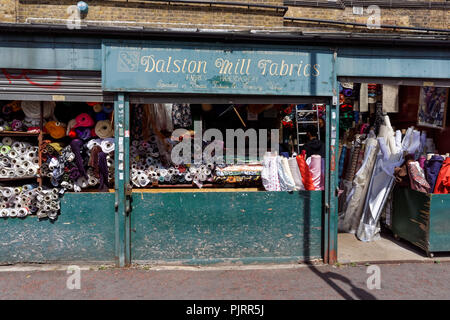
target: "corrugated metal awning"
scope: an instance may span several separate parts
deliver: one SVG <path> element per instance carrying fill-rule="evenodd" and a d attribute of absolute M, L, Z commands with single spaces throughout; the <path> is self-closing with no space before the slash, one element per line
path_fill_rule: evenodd
<path fill-rule="evenodd" d="M 24 100 L 45 101 L 102 102 L 104 101 L 113 102 L 113 94 L 104 94 L 102 90 L 101 72 L 93 71 L 71 71 L 49 70 L 1 69 L 0 76 L 0 100 Z"/>
<path fill-rule="evenodd" d="M 405 78 L 398 78 L 376 77 L 347 77 L 337 77 L 340 82 L 366 83 L 372 83 L 393 85 L 414 86 L 423 86 L 446 87 L 450 87 L 450 79 L 427 79 Z"/>

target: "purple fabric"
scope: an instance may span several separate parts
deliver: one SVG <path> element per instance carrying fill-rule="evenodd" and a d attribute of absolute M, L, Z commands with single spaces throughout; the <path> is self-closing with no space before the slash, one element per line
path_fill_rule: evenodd
<path fill-rule="evenodd" d="M 76 128 L 75 131 L 77 135 L 77 137 L 83 140 L 86 140 L 90 138 L 91 136 L 91 129 L 87 127 L 78 127 L 80 128 Z"/>
<path fill-rule="evenodd" d="M 70 170 L 70 178 L 71 180 L 75 180 L 79 178 L 80 177 L 80 173 L 77 167 L 72 167 Z"/>
<path fill-rule="evenodd" d="M 433 155 L 430 160 L 426 161 L 425 164 L 425 168 L 424 168 L 426 179 L 430 186 L 430 190 L 434 190 L 436 181 L 443 163 L 444 159 L 442 156 L 438 155 Z"/>
<path fill-rule="evenodd" d="M 72 150 L 75 156 L 75 163 L 81 176 L 86 177 L 86 172 L 83 165 L 83 159 L 81 155 L 81 149 L 83 145 L 83 141 L 79 139 L 74 139 L 70 144 Z"/>
<path fill-rule="evenodd" d="M 421 168 L 424 169 L 426 158 L 425 156 L 420 156 L 418 161 Z"/>
<path fill-rule="evenodd" d="M 13 131 L 20 131 L 22 129 L 23 125 L 22 121 L 16 119 L 12 121 L 11 126 L 11 127 Z"/>
<path fill-rule="evenodd" d="M 108 174 L 107 159 L 106 161 L 107 154 L 103 152 L 99 152 L 98 157 L 99 177 L 99 190 L 103 190 L 108 188 Z"/>

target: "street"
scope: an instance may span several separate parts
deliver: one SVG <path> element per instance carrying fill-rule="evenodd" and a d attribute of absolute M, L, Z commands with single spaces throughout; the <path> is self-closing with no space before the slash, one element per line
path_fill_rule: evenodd
<path fill-rule="evenodd" d="M 250 300 L 303 299 L 370 299 L 450 299 L 450 263 L 443 262 L 427 263 L 379 264 L 380 288 L 368 289 L 368 279 L 377 268 L 372 266 L 369 274 L 367 265 L 344 265 L 340 266 L 310 265 L 253 266 L 213 267 L 161 267 L 139 266 L 121 269 L 104 266 L 80 266 L 79 277 L 79 290 L 76 286 L 77 282 L 68 278 L 76 273 L 67 274 L 66 266 L 57 266 L 54 271 L 47 271 L 53 267 L 44 265 L 35 265 L 30 267 L 10 266 L 0 267 L 0 299 L 181 299 L 199 300 L 244 299 Z M 373 285 L 377 282 L 369 281 Z"/>

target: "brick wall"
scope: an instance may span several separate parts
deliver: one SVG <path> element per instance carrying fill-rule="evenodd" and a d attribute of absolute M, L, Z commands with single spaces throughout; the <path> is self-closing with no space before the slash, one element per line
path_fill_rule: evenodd
<path fill-rule="evenodd" d="M 307 31 L 364 31 L 364 28 L 339 27 L 330 25 L 319 25 L 310 23 L 288 22 L 283 19 L 282 13 L 272 9 L 214 6 L 191 4 L 169 4 L 162 2 L 148 2 L 135 0 L 93 1 L 85 0 L 89 5 L 89 12 L 83 19 L 84 23 L 94 24 L 121 25 L 126 26 L 141 25 L 158 28 L 165 27 L 181 28 L 194 27 L 204 28 L 235 29 L 262 28 L 266 29 L 287 27 L 296 28 Z M 78 0 L 0 0 L 0 22 L 64 23 L 69 16 L 66 9 L 71 5 L 75 5 Z M 445 29 L 450 29 L 450 10 L 440 9 L 407 9 L 381 8 L 381 24 Z M 354 15 L 351 6 L 343 9 L 304 7 L 290 7 L 284 17 L 298 17 L 366 23 L 369 16 L 365 10 L 363 15 Z M 279 5 L 283 5 L 283 0 L 253 0 L 251 3 Z M 246 2 L 246 0 L 227 0 L 231 1 Z M 432 0 L 436 2 L 442 2 L 442 0 Z"/>
<path fill-rule="evenodd" d="M 380 24 L 414 27 L 435 28 L 442 29 L 450 29 L 450 10 L 438 9 L 413 9 L 391 8 L 380 8 Z M 369 16 L 368 12 L 365 6 L 363 15 L 355 15 L 352 8 L 348 7 L 344 9 L 313 8 L 307 7 L 290 7 L 285 17 L 294 17 L 318 19 L 332 20 L 361 23 L 366 24 Z M 310 29 L 318 28 L 316 25 L 301 23 L 292 23 L 286 22 L 285 26 L 306 26 Z M 330 29 L 325 24 L 319 29 Z M 350 29 L 343 27 L 339 27 L 339 29 Z"/>
<path fill-rule="evenodd" d="M 8 23 L 12 22 L 16 22 L 16 0 L 0 0 L 0 21 L 3 22 L 8 22 Z"/>
<path fill-rule="evenodd" d="M 169 4 L 161 2 L 127 1 L 117 0 L 119 1 L 86 1 L 89 6 L 88 14 L 81 20 L 90 24 L 104 24 L 117 26 L 122 25 L 144 25 L 148 27 L 179 27 L 200 26 L 204 28 L 231 28 L 238 25 L 242 28 L 246 26 L 269 27 L 283 27 L 283 21 L 282 12 L 273 9 L 220 6 L 214 6 L 191 4 Z M 18 22 L 64 23 L 64 19 L 68 18 L 67 8 L 77 3 L 77 0 L 18 0 L 17 17 Z M 278 5 L 282 5 L 282 0 L 254 0 L 252 3 Z M 7 21 L 3 10 L 0 15 L 0 21 Z M 15 0 L 0 0 L 0 3 L 10 2 Z M 227 0 L 231 2 L 239 2 L 239 0 Z"/>

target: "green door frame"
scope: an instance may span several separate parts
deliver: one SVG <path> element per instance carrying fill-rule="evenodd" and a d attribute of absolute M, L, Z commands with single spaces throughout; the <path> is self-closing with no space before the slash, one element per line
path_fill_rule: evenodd
<path fill-rule="evenodd" d="M 131 265 L 131 234 L 130 223 L 131 203 L 130 205 L 131 191 L 129 181 L 129 140 L 130 135 L 129 124 L 129 103 L 128 96 L 122 92 L 115 95 L 114 108 L 115 148 L 115 256 L 116 266 L 121 267 Z"/>
<path fill-rule="evenodd" d="M 115 237 L 115 259 L 117 267 L 123 267 L 131 264 L 131 192 L 129 162 L 130 130 L 130 107 L 128 95 L 125 93 L 117 93 L 115 96 L 114 109 L 115 143 L 116 141 L 115 156 L 115 228 L 116 232 Z M 337 96 L 326 104 L 326 144 L 325 191 L 325 200 L 323 206 L 323 263 L 334 264 L 337 258 L 337 169 L 336 157 L 337 159 L 339 109 L 336 102 Z"/>

